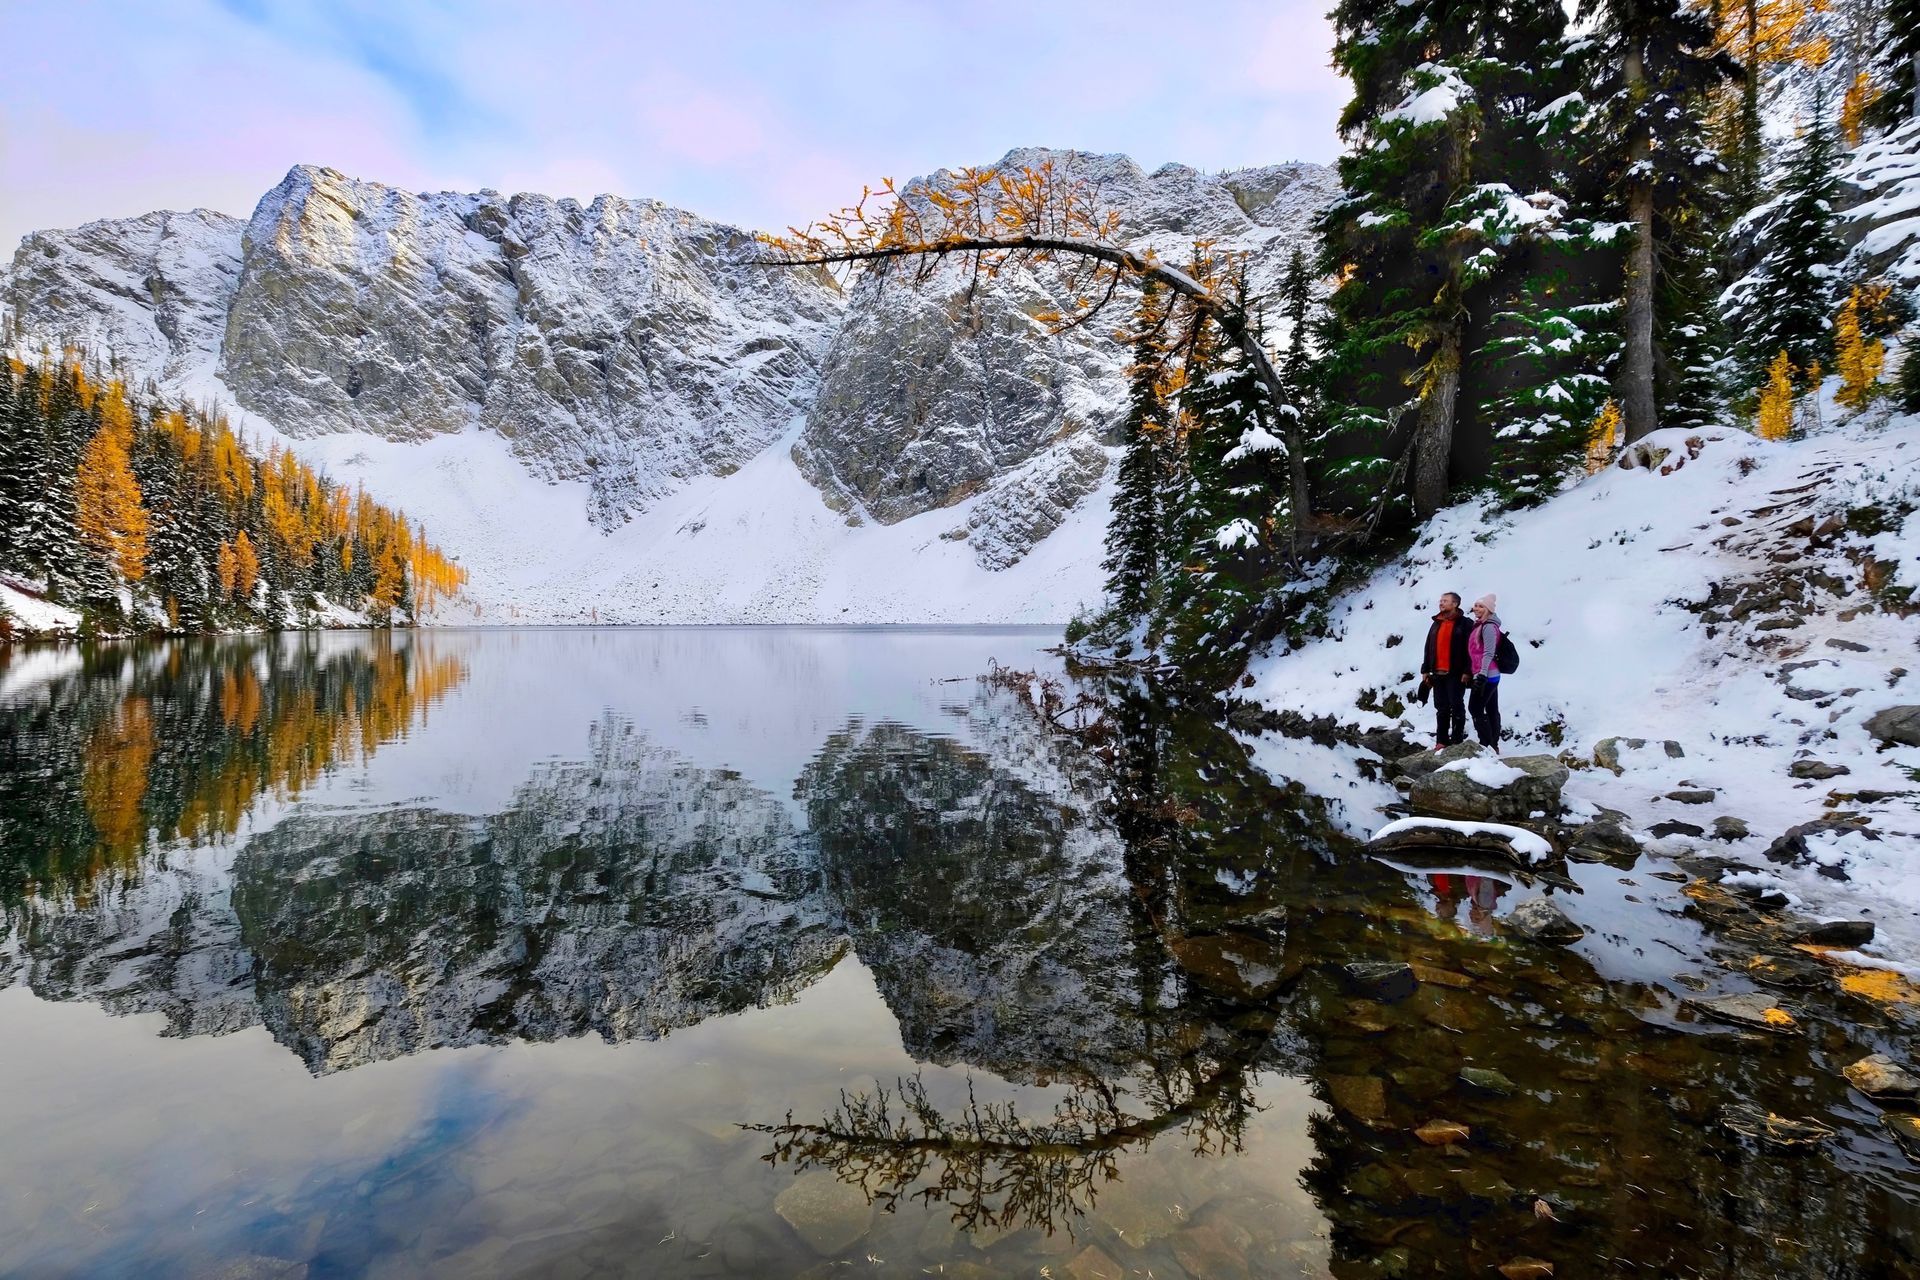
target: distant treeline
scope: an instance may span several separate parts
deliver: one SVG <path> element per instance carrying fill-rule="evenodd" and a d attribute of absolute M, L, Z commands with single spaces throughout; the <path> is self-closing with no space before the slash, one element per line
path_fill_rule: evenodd
<path fill-rule="evenodd" d="M 35 580 L 51 600 L 79 610 L 86 627 L 114 631 L 160 627 L 193 631 L 304 625 L 329 603 L 362 612 L 377 625 L 403 624 L 464 584 L 465 574 L 400 513 L 328 480 L 276 445 L 262 454 L 242 441 L 222 417 L 133 395 L 120 380 L 100 377 L 76 350 L 0 361 L 0 572 Z"/>

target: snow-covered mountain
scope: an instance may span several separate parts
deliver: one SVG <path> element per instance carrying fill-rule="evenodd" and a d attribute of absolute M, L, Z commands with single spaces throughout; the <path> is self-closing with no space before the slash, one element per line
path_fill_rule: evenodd
<path fill-rule="evenodd" d="M 0 280 L 0 301 L 28 343 L 75 340 L 116 359 L 126 375 L 218 408 L 415 516 L 470 569 L 471 597 L 447 621 L 1060 621 L 1096 591 L 1109 445 L 1123 398 L 1124 353 L 1105 326 L 1049 338 L 1034 317 L 1060 285 L 1043 270 L 1014 269 L 976 289 L 956 271 L 918 289 L 899 281 L 863 280 L 846 292 L 822 271 L 760 267 L 753 235 L 653 202 L 602 196 L 587 205 L 535 195 L 415 194 L 301 165 L 264 197 L 248 222 L 211 212 L 157 213 L 28 236 Z M 1301 163 L 1213 176 L 1175 165 L 1147 174 L 1125 157 L 1022 149 L 1001 164 L 1053 163 L 1096 184 L 1132 240 L 1181 256 L 1197 236 L 1247 252 L 1255 287 L 1273 280 L 1302 231 L 1336 191 L 1330 170 Z"/>

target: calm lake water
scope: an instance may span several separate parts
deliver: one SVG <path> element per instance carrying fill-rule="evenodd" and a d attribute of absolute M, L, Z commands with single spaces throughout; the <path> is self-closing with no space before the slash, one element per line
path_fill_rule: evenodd
<path fill-rule="evenodd" d="M 0 653 L 0 1275 L 281 1276 L 1269 1276 L 1523 1275 L 1588 1276 L 1920 1275 L 1920 1183 L 1832 1063 L 1858 1053 L 1845 1028 L 1766 1038 L 1690 1021 L 1679 998 L 1716 978 L 1707 940 L 1652 868 L 1577 867 L 1575 892 L 1619 927 L 1562 950 L 1507 940 L 1497 918 L 1538 889 L 1486 869 L 1391 867 L 1356 852 L 1320 798 L 1250 768 L 1245 745 L 1212 722 L 1112 688 L 1108 737 L 1090 747 L 1049 731 L 1013 693 L 975 678 L 994 664 L 1055 671 L 1037 630 L 675 629 L 299 636 Z M 1768 1147 L 1725 1122 L 1746 1107 L 1823 1119 L 1836 1136 L 1813 1151 Z M 1411 962 L 1411 989 L 1349 964 Z"/>

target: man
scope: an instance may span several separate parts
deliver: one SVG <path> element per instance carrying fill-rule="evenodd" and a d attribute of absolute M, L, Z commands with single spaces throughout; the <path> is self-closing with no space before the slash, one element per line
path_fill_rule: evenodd
<path fill-rule="evenodd" d="M 1439 610 L 1434 616 L 1426 639 L 1421 670 L 1423 682 L 1431 688 L 1436 714 L 1436 751 L 1464 741 L 1466 726 L 1465 693 L 1471 674 L 1468 647 L 1471 626 L 1460 608 L 1461 596 L 1449 591 L 1439 597 Z"/>

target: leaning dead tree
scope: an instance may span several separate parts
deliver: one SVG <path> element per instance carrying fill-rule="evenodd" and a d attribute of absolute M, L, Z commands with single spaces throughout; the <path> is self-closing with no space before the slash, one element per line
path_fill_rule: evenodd
<path fill-rule="evenodd" d="M 1119 215 L 1103 208 L 1093 187 L 1082 179 L 1061 177 L 1050 162 L 1014 170 L 965 168 L 937 183 L 915 184 L 901 192 L 889 178 L 878 188 L 864 188 L 860 201 L 819 222 L 764 238 L 767 265 L 905 270 L 916 285 L 928 282 L 944 263 L 958 258 L 970 268 L 975 281 L 992 278 L 1011 263 L 1050 264 L 1060 272 L 1069 300 L 1066 308 L 1036 317 L 1055 334 L 1084 325 L 1099 316 L 1127 285 L 1154 282 L 1164 287 L 1173 302 L 1161 323 L 1177 329 L 1211 322 L 1244 354 L 1273 406 L 1295 468 L 1304 466 L 1299 418 L 1287 388 L 1239 299 L 1229 288 L 1231 260 L 1203 243 L 1195 246 L 1195 268 L 1189 271 L 1160 259 L 1151 249 L 1134 250 L 1119 243 Z"/>

